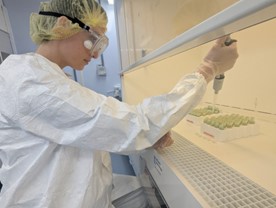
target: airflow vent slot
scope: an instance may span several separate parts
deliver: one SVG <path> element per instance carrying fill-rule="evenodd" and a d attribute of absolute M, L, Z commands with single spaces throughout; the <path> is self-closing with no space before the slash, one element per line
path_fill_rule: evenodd
<path fill-rule="evenodd" d="M 172 135 L 175 141 L 173 148 L 166 148 L 161 155 L 168 159 L 201 195 L 211 207 L 218 208 L 276 208 L 276 196 L 262 187 L 255 183 L 224 163 L 195 145 L 183 137 L 173 131 Z"/>

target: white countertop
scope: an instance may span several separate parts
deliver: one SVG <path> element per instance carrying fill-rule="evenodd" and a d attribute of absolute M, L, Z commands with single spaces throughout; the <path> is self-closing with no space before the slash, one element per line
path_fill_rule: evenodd
<path fill-rule="evenodd" d="M 187 121 L 183 120 L 173 130 L 187 139 L 197 146 L 225 163 L 240 173 L 274 194 L 276 195 L 276 182 L 275 178 L 276 174 L 276 123 L 263 120 L 257 120 L 260 127 L 260 134 L 246 138 L 242 138 L 224 142 L 218 142 L 211 138 L 200 133 L 199 127 L 195 126 Z"/>

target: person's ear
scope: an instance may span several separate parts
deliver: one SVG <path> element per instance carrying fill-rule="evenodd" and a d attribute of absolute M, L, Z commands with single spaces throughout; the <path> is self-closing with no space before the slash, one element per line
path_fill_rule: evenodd
<path fill-rule="evenodd" d="M 67 18 L 68 17 L 62 16 L 58 18 L 51 32 L 52 32 L 53 37 L 56 37 L 53 39 L 63 39 L 68 37 L 72 35 L 73 34 L 73 30 L 72 29 L 74 28 L 73 23 Z"/>
<path fill-rule="evenodd" d="M 72 23 L 67 17 L 63 16 L 62 16 L 58 18 L 56 23 L 54 27 L 54 28 L 58 27 L 56 28 L 61 27 L 68 28 L 70 27 Z"/>

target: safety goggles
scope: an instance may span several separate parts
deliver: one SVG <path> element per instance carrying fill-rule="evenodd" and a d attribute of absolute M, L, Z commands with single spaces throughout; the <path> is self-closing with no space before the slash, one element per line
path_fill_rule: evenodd
<path fill-rule="evenodd" d="M 109 39 L 104 35 L 100 35 L 91 29 L 87 31 L 90 33 L 90 37 L 88 41 L 91 41 L 89 42 L 85 41 L 84 44 L 85 47 L 90 51 L 92 57 L 96 52 L 97 56 L 100 56 L 107 47 L 109 42 Z"/>
<path fill-rule="evenodd" d="M 40 15 L 44 15 L 58 17 L 64 16 L 68 18 L 72 23 L 76 23 L 83 29 L 89 32 L 90 33 L 90 37 L 89 40 L 85 41 L 84 42 L 84 46 L 90 51 L 92 57 L 96 52 L 97 56 L 100 56 L 107 47 L 109 42 L 109 40 L 106 35 L 101 35 L 94 31 L 89 26 L 85 24 L 77 18 L 75 17 L 73 18 L 69 16 L 62 14 L 54 12 L 42 11 L 39 12 Z"/>

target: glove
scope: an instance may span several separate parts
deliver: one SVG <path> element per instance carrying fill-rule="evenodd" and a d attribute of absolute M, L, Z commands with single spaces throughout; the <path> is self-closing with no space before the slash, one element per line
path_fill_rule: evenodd
<path fill-rule="evenodd" d="M 171 136 L 171 132 L 170 131 L 168 132 L 153 145 L 153 147 L 157 150 L 159 150 L 166 147 L 171 146 L 174 142 L 174 141 Z"/>
<path fill-rule="evenodd" d="M 229 39 L 231 37 L 227 36 L 224 36 L 224 37 L 217 39 L 214 46 L 213 46 L 204 58 L 202 63 L 200 64 L 198 68 L 198 72 L 202 74 L 205 78 L 207 82 L 211 81 L 216 75 L 225 73 L 227 71 L 233 67 L 238 57 L 237 46 L 236 42 L 234 42 L 228 46 L 225 45 L 225 41 Z"/>

